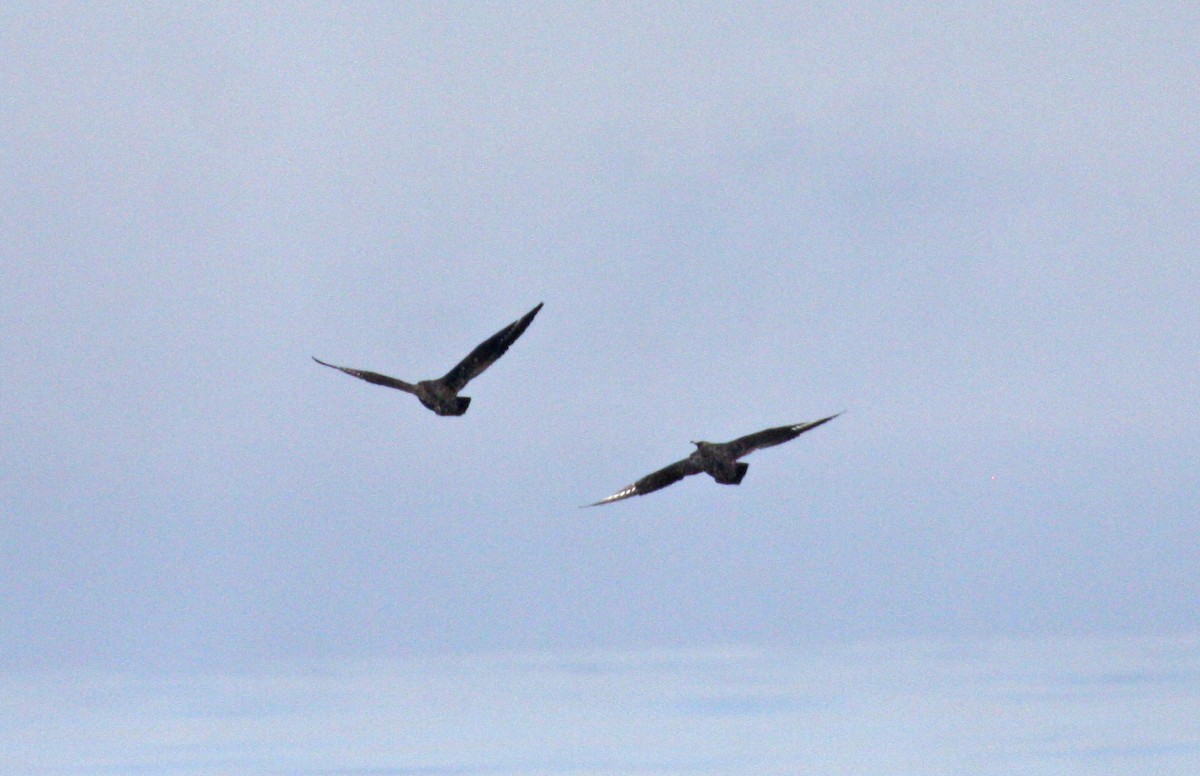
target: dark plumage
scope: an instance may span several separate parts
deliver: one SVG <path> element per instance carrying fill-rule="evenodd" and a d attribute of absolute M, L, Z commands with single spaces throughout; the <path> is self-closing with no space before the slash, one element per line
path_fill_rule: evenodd
<path fill-rule="evenodd" d="M 687 476 L 704 472 L 709 474 L 718 483 L 735 485 L 740 483 L 748 469 L 748 464 L 736 460 L 758 449 L 778 445 L 791 440 L 803 433 L 825 423 L 841 414 L 831 416 L 808 423 L 771 428 L 741 437 L 726 443 L 714 443 L 702 441 L 691 442 L 698 448 L 686 458 L 669 465 L 640 479 L 610 496 L 587 506 L 597 506 L 656 491 L 671 485 Z"/>
<path fill-rule="evenodd" d="M 471 398 L 457 395 L 470 381 L 479 375 L 504 354 L 528 327 L 543 305 L 539 303 L 536 307 L 480 344 L 458 364 L 441 378 L 425 380 L 412 384 L 378 373 L 334 365 L 313 357 L 317 363 L 333 368 L 368 382 L 397 389 L 414 394 L 423 405 L 437 414 L 445 416 L 460 416 L 467 411 Z"/>

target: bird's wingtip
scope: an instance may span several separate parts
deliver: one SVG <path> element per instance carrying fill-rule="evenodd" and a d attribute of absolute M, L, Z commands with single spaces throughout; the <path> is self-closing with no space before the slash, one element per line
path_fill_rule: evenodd
<path fill-rule="evenodd" d="M 845 412 L 844 410 L 835 414 L 813 421 L 797 424 L 791 427 L 793 430 L 801 432 L 815 428 L 824 424 L 836 418 Z"/>

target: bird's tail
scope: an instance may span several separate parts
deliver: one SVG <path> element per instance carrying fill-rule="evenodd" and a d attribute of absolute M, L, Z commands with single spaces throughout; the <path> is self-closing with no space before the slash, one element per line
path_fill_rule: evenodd
<path fill-rule="evenodd" d="M 734 474 L 731 478 L 719 478 L 715 475 L 713 475 L 714 480 L 721 484 L 737 485 L 742 481 L 749 467 L 749 463 L 740 462 L 736 462 L 736 470 Z"/>

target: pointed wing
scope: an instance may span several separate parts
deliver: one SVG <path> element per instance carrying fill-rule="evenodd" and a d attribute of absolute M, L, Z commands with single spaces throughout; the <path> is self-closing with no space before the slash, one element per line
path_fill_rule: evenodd
<path fill-rule="evenodd" d="M 415 393 L 415 387 L 411 384 L 382 374 L 329 364 L 313 357 L 317 363 L 340 371 L 371 383 L 385 386 L 405 391 L 409 393 Z"/>
<path fill-rule="evenodd" d="M 652 492 L 666 487 L 690 475 L 701 472 L 701 468 L 689 458 L 676 462 L 644 477 L 610 496 L 592 504 L 583 506 L 587 507 L 601 505 Z"/>
<path fill-rule="evenodd" d="M 791 440 L 803 433 L 825 423 L 841 414 L 840 413 L 812 422 L 772 428 L 741 437 L 724 444 L 734 458 L 739 458 L 755 450 L 778 445 Z"/>
<path fill-rule="evenodd" d="M 455 392 L 461 390 L 471 380 L 479 375 L 504 354 L 507 350 L 523 333 L 543 306 L 540 302 L 536 307 L 519 319 L 508 325 L 476 347 L 472 352 L 444 376 L 440 380 Z"/>

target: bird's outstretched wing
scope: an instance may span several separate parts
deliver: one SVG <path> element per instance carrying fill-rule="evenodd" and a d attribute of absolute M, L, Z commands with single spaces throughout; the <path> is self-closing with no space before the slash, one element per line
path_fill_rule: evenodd
<path fill-rule="evenodd" d="M 703 470 L 694 462 L 688 458 L 681 460 L 648 475 L 608 497 L 596 502 L 583 506 L 587 507 L 601 505 L 652 492 L 666 487 L 690 475 L 698 473 Z"/>
<path fill-rule="evenodd" d="M 411 393 L 415 393 L 415 386 L 400 380 L 382 374 L 329 364 L 313 357 L 317 363 L 340 371 L 368 382 L 397 389 Z"/>
<path fill-rule="evenodd" d="M 813 422 L 770 428 L 738 438 L 726 443 L 726 447 L 735 459 L 758 449 L 774 446 L 791 440 L 803 433 L 825 423 L 841 414 L 836 414 Z"/>
<path fill-rule="evenodd" d="M 461 390 L 471 380 L 479 375 L 504 354 L 507 350 L 523 333 L 543 306 L 540 302 L 536 307 L 480 344 L 458 364 L 442 377 L 441 381 L 455 392 Z"/>

